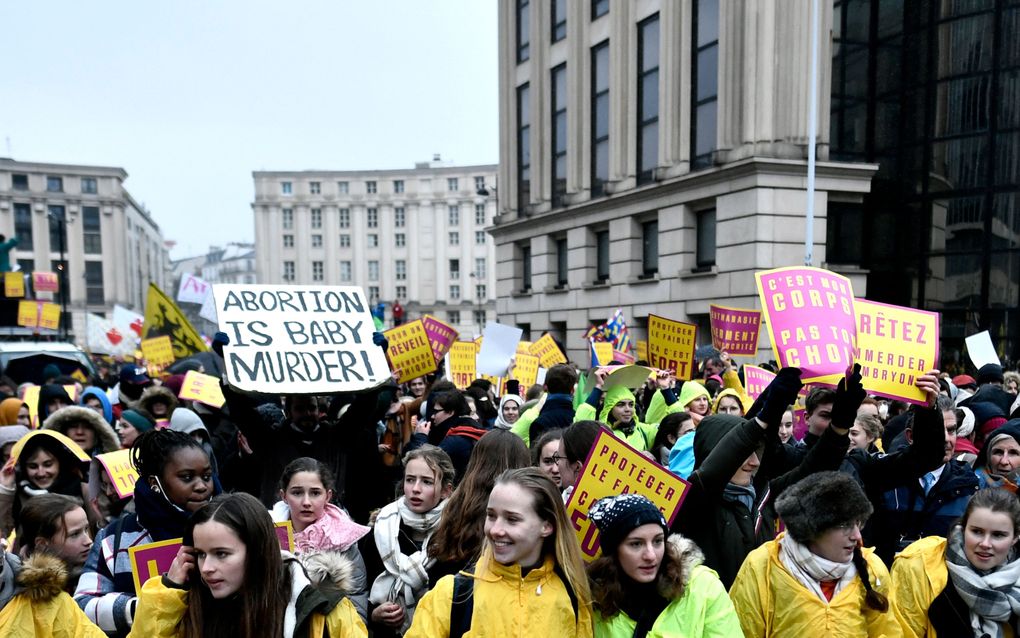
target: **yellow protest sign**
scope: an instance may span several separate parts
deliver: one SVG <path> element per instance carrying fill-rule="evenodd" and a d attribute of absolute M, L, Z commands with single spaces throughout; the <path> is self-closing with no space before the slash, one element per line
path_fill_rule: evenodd
<path fill-rule="evenodd" d="M 18 305 L 17 325 L 25 327 L 34 328 L 38 327 L 39 323 L 39 316 L 40 312 L 39 303 L 35 301 L 21 300 Z"/>
<path fill-rule="evenodd" d="M 538 356 L 541 367 L 549 368 L 554 365 L 567 362 L 566 358 L 549 333 L 542 334 L 542 337 L 531 345 L 529 350 L 530 354 Z"/>
<path fill-rule="evenodd" d="M 175 359 L 172 341 L 169 336 L 164 335 L 158 337 L 147 339 L 143 339 L 140 344 L 144 356 L 150 365 L 160 370 L 173 363 Z"/>
<path fill-rule="evenodd" d="M 449 367 L 448 372 L 451 380 L 458 389 L 466 389 L 476 377 L 476 358 L 478 350 L 477 344 L 472 341 L 457 341 L 452 344 L 448 354 L 449 360 Z"/>
<path fill-rule="evenodd" d="M 417 319 L 388 330 L 384 334 L 388 342 L 387 357 L 392 370 L 400 370 L 398 382 L 402 383 L 435 371 L 436 367 L 435 357 L 427 333 L 421 320 Z"/>
<path fill-rule="evenodd" d="M 647 340 L 637 340 L 636 344 L 637 356 L 637 360 L 648 361 L 648 344 Z"/>
<path fill-rule="evenodd" d="M 221 407 L 225 402 L 219 378 L 192 370 L 187 372 L 183 381 L 179 395 L 179 399 L 192 400 L 217 408 Z"/>
<path fill-rule="evenodd" d="M 676 375 L 677 379 L 688 380 L 692 379 L 696 341 L 696 329 L 695 325 L 650 314 L 648 318 L 648 363 L 653 367 L 672 372 Z"/>
<path fill-rule="evenodd" d="M 861 364 L 862 383 L 870 393 L 893 399 L 923 405 L 928 400 L 925 394 L 913 384 L 917 377 L 938 366 L 939 346 L 939 313 L 896 306 L 855 298 L 854 305 L 856 323 L 858 354 L 855 361 Z"/>
<path fill-rule="evenodd" d="M 129 448 L 98 455 L 94 458 L 101 464 L 119 498 L 124 499 L 133 495 L 135 484 L 138 478 L 138 473 L 132 462 Z"/>
<path fill-rule="evenodd" d="M 204 341 L 185 316 L 171 299 L 154 283 L 150 283 L 145 309 L 145 314 L 141 337 L 148 339 L 167 335 L 171 341 L 173 349 L 173 361 L 208 349 Z"/>
<path fill-rule="evenodd" d="M 605 342 L 592 342 L 592 347 L 596 360 L 599 365 L 609 365 L 614 359 L 614 351 L 611 343 Z"/>
<path fill-rule="evenodd" d="M 42 302 L 40 310 L 39 323 L 39 327 L 53 330 L 57 330 L 59 327 L 61 312 L 61 308 L 58 304 L 47 302 Z"/>
<path fill-rule="evenodd" d="M 38 405 L 41 387 L 37 385 L 27 387 L 21 400 L 28 406 L 31 427 L 36 428 L 39 426 L 38 421 Z"/>
<path fill-rule="evenodd" d="M 538 357 L 534 355 L 518 353 L 515 358 L 514 377 L 519 381 L 522 393 L 537 382 L 538 371 L 540 363 Z"/>
<path fill-rule="evenodd" d="M 20 298 L 25 296 L 25 290 L 24 275 L 20 272 L 6 272 L 4 275 L 4 280 L 5 296 L 9 298 Z"/>
<path fill-rule="evenodd" d="M 530 349 L 532 342 L 523 340 L 520 340 L 517 345 L 516 350 L 516 354 L 531 354 Z"/>
<path fill-rule="evenodd" d="M 668 471 L 608 431 L 602 430 L 598 435 L 569 500 L 566 505 L 566 510 L 578 536 L 584 558 L 589 562 L 597 558 L 600 552 L 597 527 L 588 519 L 588 512 L 594 501 L 607 496 L 628 493 L 640 494 L 651 500 L 661 511 L 669 524 L 673 522 L 687 493 L 688 483 Z"/>
<path fill-rule="evenodd" d="M 70 376 L 75 379 L 84 384 L 88 382 L 88 377 L 80 368 L 73 371 Z"/>

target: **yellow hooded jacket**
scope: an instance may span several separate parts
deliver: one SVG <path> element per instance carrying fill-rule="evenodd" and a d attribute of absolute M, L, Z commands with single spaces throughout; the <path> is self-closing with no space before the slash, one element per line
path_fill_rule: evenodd
<path fill-rule="evenodd" d="M 808 589 L 789 573 L 779 558 L 779 546 L 784 534 L 752 551 L 747 557 L 738 573 L 730 592 L 745 637 L 825 636 L 826 638 L 899 637 L 901 633 L 892 611 L 881 613 L 866 606 L 865 590 L 860 578 L 856 578 L 828 602 L 824 601 Z M 871 548 L 864 548 L 863 554 L 868 566 L 870 582 L 876 591 L 887 596 L 890 585 L 889 572 Z"/>
<path fill-rule="evenodd" d="M 646 451 L 651 449 L 658 431 L 658 425 L 652 425 L 643 423 L 637 419 L 636 414 L 633 418 L 634 430 L 630 435 L 626 435 L 622 432 L 614 428 L 612 433 L 640 451 Z M 613 408 L 621 401 L 626 399 L 636 404 L 634 394 L 628 389 L 618 385 L 607 390 L 604 395 L 603 404 L 598 420 L 611 426 L 610 417 Z M 574 421 L 591 420 L 595 419 L 595 408 L 586 402 L 577 407 L 575 414 Z M 657 391 L 656 395 L 662 394 Z"/>
<path fill-rule="evenodd" d="M 6 638 L 31 638 L 57 636 L 69 638 L 105 638 L 106 634 L 88 619 L 69 594 L 62 590 L 67 580 L 67 569 L 61 559 L 43 554 L 36 554 L 26 560 L 17 576 L 18 582 L 25 589 L 12 598 L 0 611 L 0 634 Z"/>
<path fill-rule="evenodd" d="M 936 632 L 928 617 L 929 608 L 939 594 L 946 588 L 949 578 L 945 560 L 946 538 L 933 536 L 923 538 L 906 547 L 894 560 L 892 569 L 893 579 L 890 604 L 893 612 L 902 629 L 904 638 L 936 638 Z"/>

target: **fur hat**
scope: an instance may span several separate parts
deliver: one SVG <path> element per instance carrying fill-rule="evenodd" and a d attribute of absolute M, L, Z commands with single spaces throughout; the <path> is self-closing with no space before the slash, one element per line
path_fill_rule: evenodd
<path fill-rule="evenodd" d="M 873 507 L 856 481 L 847 474 L 833 471 L 826 471 L 811 474 L 782 493 L 775 503 L 776 510 L 784 523 L 790 536 L 799 543 L 806 544 L 816 539 L 830 529 L 852 522 L 863 522 L 873 513 Z"/>

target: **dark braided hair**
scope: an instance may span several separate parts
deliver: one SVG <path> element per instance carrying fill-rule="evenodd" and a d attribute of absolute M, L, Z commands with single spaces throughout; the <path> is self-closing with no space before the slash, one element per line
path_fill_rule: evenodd
<path fill-rule="evenodd" d="M 870 581 L 867 563 L 861 551 L 860 547 L 855 547 L 852 560 L 866 591 L 865 602 L 867 606 L 874 610 L 884 613 L 888 611 L 889 607 L 888 599 L 881 593 L 873 589 Z"/>
<path fill-rule="evenodd" d="M 189 434 L 168 429 L 156 429 L 144 433 L 137 438 L 131 449 L 131 459 L 141 479 L 152 476 L 160 477 L 166 465 L 177 450 L 187 448 L 195 448 L 207 455 L 203 447 Z"/>

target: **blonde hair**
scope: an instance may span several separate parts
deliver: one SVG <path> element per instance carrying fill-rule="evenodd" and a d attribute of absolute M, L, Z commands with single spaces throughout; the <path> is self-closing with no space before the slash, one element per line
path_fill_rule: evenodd
<path fill-rule="evenodd" d="M 453 487 L 456 473 L 451 458 L 445 450 L 430 444 L 425 444 L 409 452 L 401 460 L 405 469 L 411 460 L 422 459 L 435 474 L 437 481 L 442 487 Z"/>

